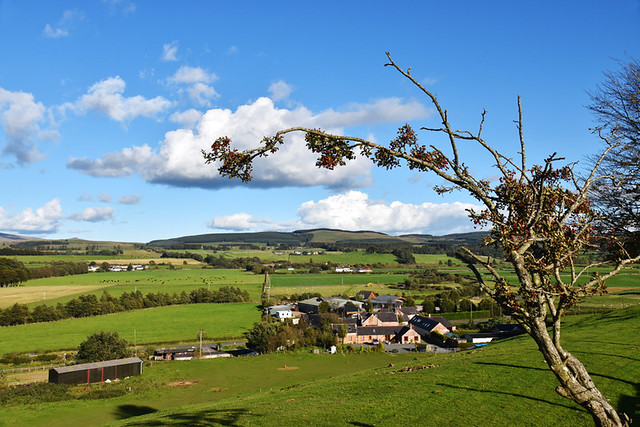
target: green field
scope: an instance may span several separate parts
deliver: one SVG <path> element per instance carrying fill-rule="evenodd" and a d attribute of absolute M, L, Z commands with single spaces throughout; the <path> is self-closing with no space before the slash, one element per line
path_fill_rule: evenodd
<path fill-rule="evenodd" d="M 52 322 L 4 327 L 0 327 L 0 354 L 15 352 L 33 352 L 55 350 L 74 350 L 88 335 L 101 330 L 117 332 L 133 345 L 135 329 L 138 345 L 142 346 L 155 343 L 166 343 L 184 341 L 192 342 L 196 339 L 198 329 L 206 330 L 206 337 L 212 340 L 228 337 L 241 337 L 244 331 L 248 330 L 260 317 L 260 311 L 255 304 L 193 304 L 146 309 L 87 318 L 69 319 Z"/>
<path fill-rule="evenodd" d="M 104 290 L 117 297 L 125 292 L 133 292 L 139 289 L 142 293 L 161 292 L 171 294 L 184 291 L 189 292 L 193 289 L 203 287 L 217 288 L 221 286 L 235 286 L 248 291 L 254 300 L 259 301 L 263 280 L 263 276 L 244 271 L 232 270 L 202 269 L 195 268 L 191 269 L 184 268 L 172 270 L 164 269 L 155 269 L 142 271 L 91 273 L 78 275 L 37 279 L 26 282 L 20 287 L 0 288 L 0 308 L 9 306 L 16 302 L 26 303 L 31 307 L 42 304 L 54 305 L 59 302 L 64 303 L 81 294 L 93 294 L 100 296 Z M 57 287 L 67 287 L 63 295 L 57 295 Z M 17 300 L 16 293 L 21 294 Z M 88 289 L 81 289 L 84 285 Z"/>
<path fill-rule="evenodd" d="M 116 398 L 12 405 L 4 407 L 0 413 L 0 425 L 56 426 L 61 425 L 224 425 L 295 426 L 305 423 L 312 425 L 404 425 L 593 426 L 591 418 L 583 409 L 555 393 L 556 381 L 529 337 L 522 336 L 475 350 L 448 355 L 400 354 L 354 354 L 314 355 L 303 351 L 246 358 L 147 363 L 142 377 L 130 380 L 134 386 L 138 381 L 151 385 L 144 391 Z M 568 318 L 564 334 L 566 348 L 583 360 L 599 388 L 617 409 L 636 419 L 640 414 L 640 306 L 610 313 Z M 185 382 L 186 387 L 170 387 L 174 382 Z M 90 386 L 108 389 L 109 384 Z M 416 369 L 402 372 L 406 366 Z"/>

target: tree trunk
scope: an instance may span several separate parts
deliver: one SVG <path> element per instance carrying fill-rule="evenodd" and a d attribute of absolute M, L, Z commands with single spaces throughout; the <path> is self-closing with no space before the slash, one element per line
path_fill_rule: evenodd
<path fill-rule="evenodd" d="M 527 321 L 528 332 L 536 342 L 548 365 L 560 383 L 556 390 L 558 394 L 573 401 L 586 409 L 592 416 L 596 426 L 629 426 L 630 421 L 626 414 L 619 414 L 596 387 L 583 364 L 569 352 L 561 348 L 556 347 L 548 332 L 544 319 L 536 318 Z"/>

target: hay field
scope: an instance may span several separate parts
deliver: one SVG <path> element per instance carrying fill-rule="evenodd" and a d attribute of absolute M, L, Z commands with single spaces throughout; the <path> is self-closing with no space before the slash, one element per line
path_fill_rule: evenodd
<path fill-rule="evenodd" d="M 0 288 L 0 308 L 5 308 L 17 303 L 25 304 L 37 302 L 46 304 L 51 300 L 74 295 L 87 293 L 100 290 L 109 286 L 104 284 L 98 285 L 72 285 L 50 286 L 34 286 L 8 287 Z"/>

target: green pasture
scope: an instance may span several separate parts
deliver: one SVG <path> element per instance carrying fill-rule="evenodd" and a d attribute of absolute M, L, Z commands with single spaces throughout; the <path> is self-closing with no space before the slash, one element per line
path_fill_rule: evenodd
<path fill-rule="evenodd" d="M 274 275 L 270 276 L 272 285 L 271 292 L 271 296 L 289 296 L 293 294 L 314 293 L 318 293 L 324 296 L 345 295 L 354 296 L 361 290 L 367 290 L 385 294 L 389 293 L 394 294 L 399 290 L 390 289 L 388 285 L 397 283 L 405 280 L 406 274 L 368 274 L 296 274 Z"/>
<path fill-rule="evenodd" d="M 555 393 L 556 380 L 542 359 L 533 341 L 526 335 L 488 345 L 480 349 L 452 354 L 355 354 L 315 355 L 303 351 L 245 358 L 146 363 L 142 377 L 126 381 L 144 381 L 155 386 L 140 393 L 102 400 L 23 404 L 4 407 L 0 413 L 0 424 L 37 426 L 44 425 L 226 425 L 295 426 L 305 423 L 312 425 L 436 425 L 547 426 L 551 425 L 590 426 L 594 423 L 585 410 Z M 636 419 L 640 416 L 640 325 L 640 306 L 604 314 L 569 317 L 564 330 L 565 347 L 584 362 L 598 387 L 617 409 Z M 187 382 L 187 387 L 169 387 L 175 382 Z M 110 387 L 105 384 L 90 387 Z"/>
<path fill-rule="evenodd" d="M 32 307 L 41 304 L 54 305 L 58 303 L 65 303 L 81 294 L 93 294 L 100 296 L 105 289 L 113 296 L 119 296 L 125 292 L 133 292 L 137 290 L 143 293 L 154 293 L 161 292 L 171 294 L 184 291 L 189 292 L 193 289 L 201 287 L 210 287 L 215 290 L 221 286 L 235 286 L 248 291 L 253 299 L 259 301 L 264 277 L 253 273 L 237 270 L 185 268 L 172 270 L 164 269 L 152 269 L 143 271 L 117 272 L 100 272 L 77 275 L 37 279 L 26 282 L 20 287 L 0 288 L 0 307 L 6 307 L 16 302 L 25 303 Z M 64 288 L 63 295 L 59 295 L 58 288 Z M 18 293 L 20 298 L 15 298 Z"/>
<path fill-rule="evenodd" d="M 365 273 L 360 274 L 354 273 L 352 274 L 296 274 L 274 275 L 270 276 L 272 287 L 312 286 L 351 285 L 384 284 L 393 284 L 404 281 L 407 275 L 403 274 L 387 274 Z"/>
<path fill-rule="evenodd" d="M 60 321 L 4 327 L 0 327 L 0 353 L 65 350 L 73 349 L 89 335 L 97 331 L 116 331 L 133 345 L 135 329 L 138 345 L 196 340 L 198 329 L 206 330 L 206 337 L 212 339 L 228 337 L 239 337 L 260 318 L 261 312 L 254 303 L 246 304 L 193 304 L 146 309 L 93 317 L 60 320 Z"/>

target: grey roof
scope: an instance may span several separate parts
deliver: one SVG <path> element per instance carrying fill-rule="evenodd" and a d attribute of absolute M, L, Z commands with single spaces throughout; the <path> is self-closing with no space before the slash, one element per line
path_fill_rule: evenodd
<path fill-rule="evenodd" d="M 118 359 L 106 361 L 97 362 L 81 364 L 51 368 L 59 373 L 70 372 L 82 370 L 100 368 L 112 366 L 118 366 L 128 364 L 139 363 L 143 363 L 143 360 L 138 357 L 131 357 L 133 358 Z"/>
<path fill-rule="evenodd" d="M 440 317 L 433 317 L 415 316 L 408 322 L 417 327 L 425 330 L 431 332 L 438 324 L 442 324 L 444 326 L 448 329 L 451 329 L 452 324 L 448 321 Z M 442 321 L 443 319 L 446 323 L 446 324 Z"/>
<path fill-rule="evenodd" d="M 435 320 L 443 325 L 448 329 L 452 329 L 455 325 L 448 320 L 443 317 L 439 316 L 431 316 L 430 318 L 434 320 Z"/>
<path fill-rule="evenodd" d="M 380 321 L 385 322 L 398 322 L 398 317 L 395 312 L 391 311 L 381 311 L 375 314 Z"/>

